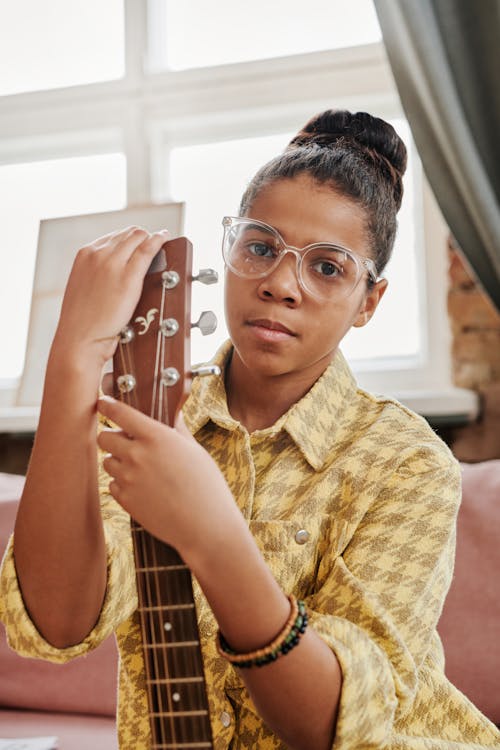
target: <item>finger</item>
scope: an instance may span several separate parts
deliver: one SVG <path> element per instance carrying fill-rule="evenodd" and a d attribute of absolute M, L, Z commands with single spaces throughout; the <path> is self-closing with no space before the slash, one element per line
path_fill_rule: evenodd
<path fill-rule="evenodd" d="M 178 412 L 175 422 L 175 429 L 181 434 L 191 440 L 195 440 L 192 434 L 189 430 L 186 425 L 183 417 L 182 412 Z"/>
<path fill-rule="evenodd" d="M 115 479 L 119 476 L 122 467 L 122 463 L 116 457 L 112 456 L 107 456 L 103 462 L 103 466 L 105 470 L 109 475 Z"/>
<path fill-rule="evenodd" d="M 108 486 L 108 490 L 109 492 L 115 500 L 120 503 L 121 489 L 119 485 L 116 480 L 113 479 L 109 484 Z"/>
<path fill-rule="evenodd" d="M 149 231 L 142 227 L 136 226 L 138 227 L 131 227 L 127 233 L 114 239 L 109 245 L 109 250 L 113 255 L 115 257 L 120 257 L 123 262 L 127 262 L 130 257 L 141 243 L 148 239 L 152 235 Z M 103 251 L 107 252 L 106 246 Z"/>
<path fill-rule="evenodd" d="M 152 234 L 140 243 L 129 256 L 128 261 L 128 267 L 133 273 L 140 272 L 144 274 L 147 270 L 153 259 L 159 251 L 168 238 L 169 234 L 168 230 L 163 230 Z"/>
<path fill-rule="evenodd" d="M 142 229 L 136 225 L 130 225 L 121 229 L 112 231 L 103 235 L 88 243 L 88 247 L 92 247 L 95 249 L 99 249 L 110 244 L 111 240 L 113 245 L 126 238 L 136 229 Z"/>
<path fill-rule="evenodd" d="M 104 451 L 121 460 L 125 458 L 129 449 L 130 437 L 124 434 L 121 430 L 107 429 L 103 429 L 99 434 L 97 440 L 98 446 Z"/>
<path fill-rule="evenodd" d="M 147 436 L 157 423 L 153 420 L 136 409 L 123 402 L 117 400 L 108 396 L 103 396 L 98 401 L 97 406 L 98 410 L 103 416 L 107 417 L 113 422 L 118 425 L 124 433 L 135 438 L 139 438 Z"/>

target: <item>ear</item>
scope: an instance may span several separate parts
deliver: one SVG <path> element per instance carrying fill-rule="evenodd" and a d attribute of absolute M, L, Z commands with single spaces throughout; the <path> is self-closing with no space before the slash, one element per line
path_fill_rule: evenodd
<path fill-rule="evenodd" d="M 367 324 L 373 315 L 388 286 L 388 281 L 385 279 L 380 279 L 373 287 L 367 291 L 355 321 L 353 324 L 354 327 L 362 327 Z"/>

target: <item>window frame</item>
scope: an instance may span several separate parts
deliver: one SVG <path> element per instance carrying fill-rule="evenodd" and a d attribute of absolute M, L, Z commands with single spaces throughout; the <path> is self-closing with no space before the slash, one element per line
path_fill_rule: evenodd
<path fill-rule="evenodd" d="M 172 147 L 293 130 L 313 113 L 331 106 L 372 110 L 384 117 L 402 116 L 402 109 L 382 43 L 291 56 L 179 71 L 148 72 L 148 32 L 155 3 L 138 0 L 125 0 L 125 76 L 119 80 L 0 97 L 0 164 L 122 150 L 127 161 L 127 204 L 154 202 L 160 190 L 161 170 Z M 422 355 L 418 361 L 388 360 L 367 368 L 366 363 L 356 370 L 362 387 L 395 395 L 426 390 L 445 391 L 451 387 L 450 335 L 446 309 L 447 229 L 423 175 L 417 175 L 417 213 L 422 217 L 421 236 L 423 251 L 420 285 L 424 315 Z M 0 403 L 8 403 L 15 383 L 0 379 Z"/>

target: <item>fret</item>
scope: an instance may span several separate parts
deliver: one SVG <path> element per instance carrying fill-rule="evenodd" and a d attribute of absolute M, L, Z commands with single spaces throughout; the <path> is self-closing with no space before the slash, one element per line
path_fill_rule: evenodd
<path fill-rule="evenodd" d="M 149 649 L 177 648 L 186 646 L 187 647 L 192 647 L 197 646 L 201 643 L 197 640 L 193 641 L 188 641 L 170 642 L 150 644 L 144 644 L 144 648 Z"/>
<path fill-rule="evenodd" d="M 141 593 L 141 605 L 149 606 L 172 605 L 181 605 L 193 602 L 192 582 L 189 569 L 185 568 L 173 571 L 152 572 L 150 575 L 143 572 L 137 573 L 138 587 Z M 146 567 L 149 561 L 149 555 L 144 559 L 136 560 L 136 565 L 141 568 Z M 160 561 L 155 561 L 156 565 Z"/>
<path fill-rule="evenodd" d="M 146 684 L 181 684 L 200 683 L 204 683 L 204 678 L 200 676 L 195 677 L 188 677 L 170 678 L 154 679 L 150 679 L 146 680 Z"/>
<path fill-rule="evenodd" d="M 139 606 L 137 611 L 142 611 L 146 612 L 150 611 L 177 610 L 191 610 L 195 608 L 195 603 L 186 603 L 184 604 L 175 604 L 155 605 Z"/>
<path fill-rule="evenodd" d="M 209 712 L 206 710 L 193 710 L 189 711 L 174 711 L 170 712 L 166 711 L 154 712 L 150 712 L 150 715 L 154 717 L 173 717 L 177 718 L 182 717 L 208 716 Z"/>
<path fill-rule="evenodd" d="M 136 570 L 137 572 L 146 573 L 162 571 L 171 571 L 188 570 L 188 566 L 184 564 L 178 564 L 174 565 L 154 566 L 141 567 L 137 567 Z"/>

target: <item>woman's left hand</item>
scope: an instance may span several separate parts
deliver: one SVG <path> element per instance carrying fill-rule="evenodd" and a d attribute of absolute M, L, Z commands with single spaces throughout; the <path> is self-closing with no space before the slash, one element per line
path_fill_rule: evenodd
<path fill-rule="evenodd" d="M 205 557 L 219 546 L 218 529 L 228 529 L 232 518 L 238 528 L 243 519 L 223 476 L 213 459 L 191 435 L 181 420 L 175 428 L 171 428 L 145 415 L 128 405 L 106 396 L 98 401 L 98 411 L 117 425 L 119 429 L 103 430 L 98 437 L 98 446 L 109 454 L 102 464 L 112 478 L 109 487 L 110 493 L 125 510 L 142 526 L 157 537 L 175 548 L 187 563 L 198 556 Z"/>

